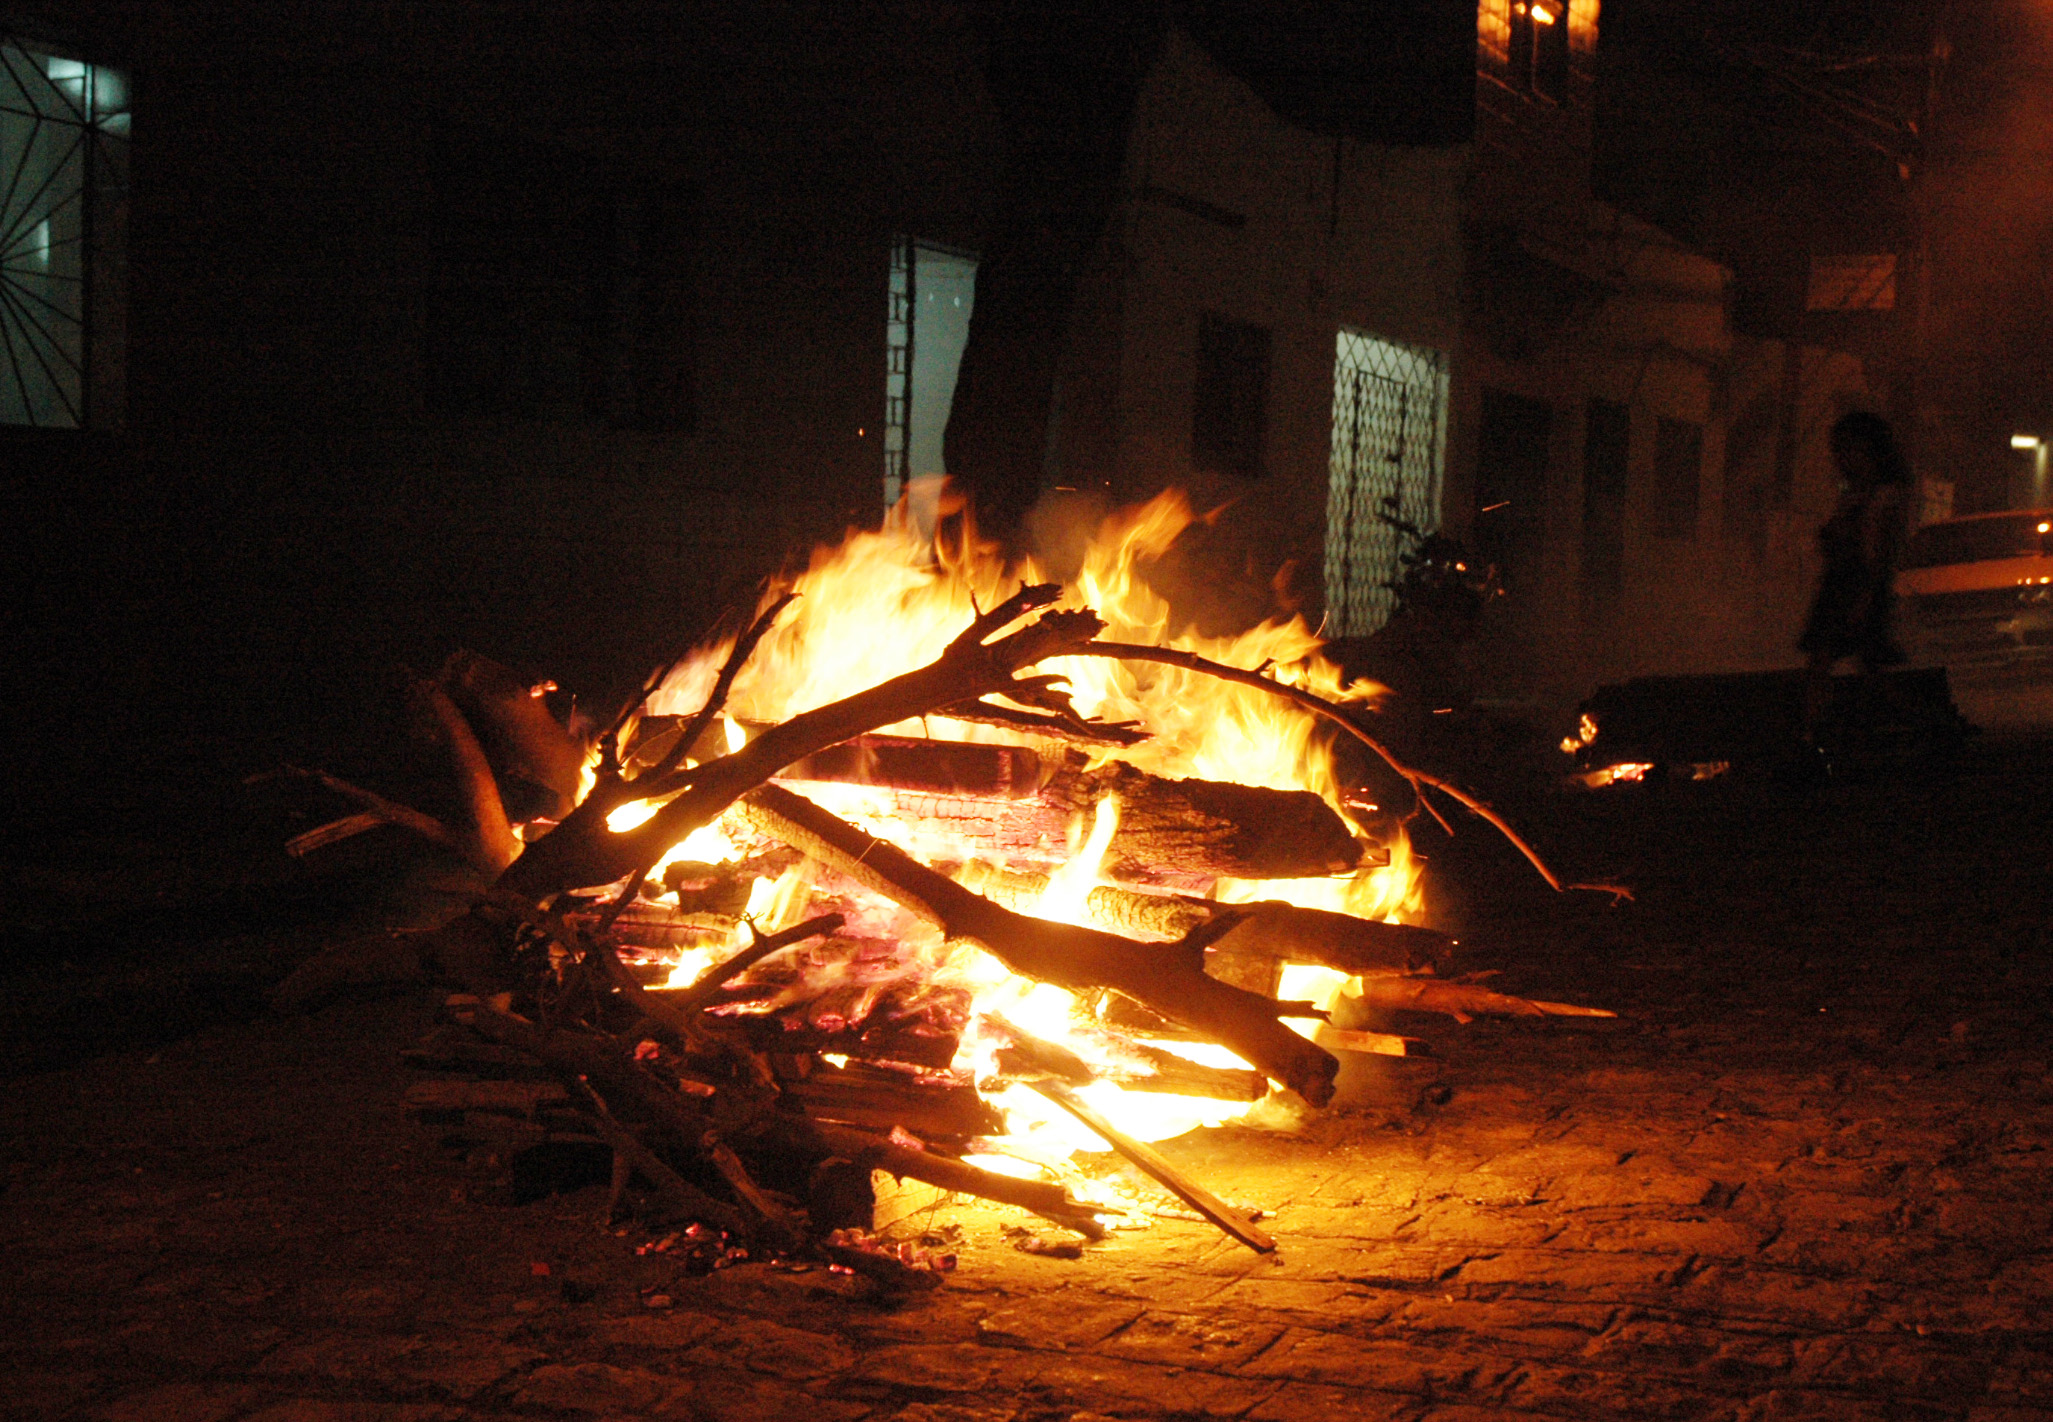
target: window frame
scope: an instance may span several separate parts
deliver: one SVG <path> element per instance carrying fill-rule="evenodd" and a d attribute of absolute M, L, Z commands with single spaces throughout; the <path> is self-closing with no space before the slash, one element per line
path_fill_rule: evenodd
<path fill-rule="evenodd" d="M 79 48 L 10 29 L 0 29 L 0 128 L 26 126 L 19 149 L 0 147 L 0 429 L 75 432 L 118 430 L 125 416 L 126 219 L 131 77 L 127 70 L 100 63 Z M 60 157 L 37 156 L 47 132 Z M 60 247 L 75 247 L 56 272 L 52 254 Z M 58 281 L 76 292 L 67 300 Z"/>

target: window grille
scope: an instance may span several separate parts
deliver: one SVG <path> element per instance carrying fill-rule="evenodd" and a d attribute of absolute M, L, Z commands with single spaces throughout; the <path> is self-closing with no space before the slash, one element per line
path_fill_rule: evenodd
<path fill-rule="evenodd" d="M 0 37 L 0 424 L 77 428 L 88 423 L 88 401 L 97 394 L 93 371 L 105 363 L 93 348 L 96 325 L 106 335 L 104 306 L 117 275 L 112 264 L 120 249 L 115 195 L 129 127 L 125 78 L 118 72 Z"/>
<path fill-rule="evenodd" d="M 1444 455 L 1448 375 L 1445 354 L 1429 348 L 1399 344 L 1343 327 L 1337 335 L 1325 574 L 1329 636 L 1364 636 L 1382 626 L 1396 606 L 1392 585 L 1401 574 L 1399 534 L 1377 516 L 1392 497 L 1399 516 L 1430 532 L 1438 523 Z"/>
<path fill-rule="evenodd" d="M 892 244 L 889 275 L 886 336 L 887 369 L 884 438 L 884 501 L 887 509 L 896 505 L 905 487 L 907 476 L 913 322 L 912 315 L 914 269 L 911 241 L 901 237 Z"/>

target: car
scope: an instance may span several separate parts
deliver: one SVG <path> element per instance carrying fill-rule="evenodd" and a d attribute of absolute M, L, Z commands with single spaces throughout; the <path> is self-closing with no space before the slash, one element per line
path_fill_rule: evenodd
<path fill-rule="evenodd" d="M 1896 583 L 1907 649 L 1920 664 L 1944 666 L 1955 675 L 2053 670 L 2053 507 L 1963 516 L 1925 525 L 1912 534 Z"/>

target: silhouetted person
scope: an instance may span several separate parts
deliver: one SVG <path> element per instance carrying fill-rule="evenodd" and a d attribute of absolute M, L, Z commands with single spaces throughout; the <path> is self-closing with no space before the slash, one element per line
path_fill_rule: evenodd
<path fill-rule="evenodd" d="M 1814 746 L 1830 698 L 1832 669 L 1843 660 L 1856 658 L 1865 673 L 1903 663 L 1905 655 L 1893 635 L 1894 576 L 1907 534 L 1911 474 L 1888 423 L 1872 413 L 1855 412 L 1838 419 L 1830 435 L 1830 450 L 1844 483 L 1837 505 L 1817 534 L 1825 566 L 1798 646 L 1807 656 L 1804 710 L 1805 739 Z"/>

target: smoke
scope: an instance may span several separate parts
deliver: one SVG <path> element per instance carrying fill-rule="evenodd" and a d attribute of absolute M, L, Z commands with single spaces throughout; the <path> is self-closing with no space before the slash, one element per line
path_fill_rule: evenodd
<path fill-rule="evenodd" d="M 1967 507 L 2002 507 L 2018 469 L 2003 440 L 2010 429 L 2042 430 L 2053 418 L 2046 392 L 2053 387 L 2053 353 L 2044 336 L 2053 323 L 2053 293 L 2046 274 L 2053 263 L 2053 10 L 2035 0 L 1996 0 L 1985 4 L 1952 7 L 1945 30 L 1929 149 L 1928 213 L 1932 287 L 1927 318 L 1928 396 L 1938 408 L 1934 463 L 1954 472 Z"/>

